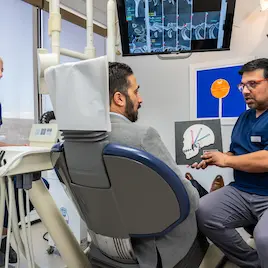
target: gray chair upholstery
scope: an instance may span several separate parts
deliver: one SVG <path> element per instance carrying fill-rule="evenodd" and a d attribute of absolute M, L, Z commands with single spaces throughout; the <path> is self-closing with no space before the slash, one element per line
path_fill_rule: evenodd
<path fill-rule="evenodd" d="M 135 268 L 139 267 L 133 252 L 131 238 L 155 237 L 164 235 L 186 219 L 189 213 L 190 206 L 187 192 L 175 173 L 161 161 L 146 152 L 116 144 L 109 144 L 107 132 L 63 131 L 64 141 L 64 146 L 55 146 L 53 150 L 62 152 L 56 167 L 59 178 L 65 183 L 82 218 L 86 223 L 92 238 L 92 244 L 89 257 L 93 266 L 106 268 L 111 267 L 124 267 Z M 205 238 L 199 234 L 192 248 L 180 265 L 175 267 L 198 267 L 207 249 L 208 244 Z"/>

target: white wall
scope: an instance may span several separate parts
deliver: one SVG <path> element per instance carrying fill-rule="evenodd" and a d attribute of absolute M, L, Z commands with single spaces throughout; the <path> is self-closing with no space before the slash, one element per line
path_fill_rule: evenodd
<path fill-rule="evenodd" d="M 62 20 L 62 27 L 60 43 L 61 48 L 64 48 L 72 50 L 83 53 L 86 46 L 86 30 L 83 28 L 69 22 L 65 20 Z M 96 57 L 102 56 L 106 54 L 106 38 L 94 33 L 94 45 L 96 49 Z M 43 12 L 43 47 L 51 51 L 50 39 L 48 35 L 48 21 L 49 15 L 47 12 Z M 53 110 L 48 94 L 43 97 L 43 105 L 44 111 Z M 60 58 L 61 63 L 73 62 L 78 60 L 73 58 L 62 56 Z"/>
<path fill-rule="evenodd" d="M 2 57 L 4 61 L 4 77 L 0 81 L 0 98 L 3 108 L 3 117 L 10 118 L 21 118 L 34 119 L 34 95 L 33 72 L 33 29 L 32 6 L 20 0 L 7 0 L 9 1 L 0 0 L 0 23 L 1 27 L 0 46 L 0 57 Z"/>
<path fill-rule="evenodd" d="M 140 111 L 140 123 L 149 124 L 156 128 L 159 132 L 164 142 L 174 157 L 175 157 L 174 121 L 190 120 L 189 73 L 189 65 L 206 61 L 214 61 L 226 59 L 238 58 L 246 56 L 268 57 L 268 39 L 266 36 L 268 32 L 268 12 L 259 12 L 259 0 L 237 0 L 236 12 L 231 45 L 231 50 L 222 52 L 206 52 L 193 54 L 189 59 L 181 60 L 161 61 L 155 56 L 120 57 L 119 60 L 130 65 L 133 69 L 141 87 L 140 91 L 143 98 L 144 102 Z M 210 187 L 212 181 L 218 173 L 224 175 L 226 181 L 232 180 L 232 172 L 228 169 L 221 170 L 211 167 L 206 171 L 190 171 L 207 189 Z M 232 126 L 223 126 L 222 129 L 224 150 L 228 150 Z M 183 171 L 189 171 L 186 167 L 181 167 Z"/>

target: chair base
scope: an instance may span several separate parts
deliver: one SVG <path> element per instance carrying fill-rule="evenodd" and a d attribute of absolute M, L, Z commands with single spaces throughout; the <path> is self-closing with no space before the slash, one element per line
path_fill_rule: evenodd
<path fill-rule="evenodd" d="M 91 248 L 89 254 L 90 263 L 91 263 L 93 268 L 139 268 L 139 264 L 128 264 L 115 261 L 114 260 L 109 258 L 102 253 L 93 243 L 91 246 Z"/>
<path fill-rule="evenodd" d="M 198 268 L 200 265 L 206 253 L 209 246 L 209 244 L 205 236 L 199 232 L 192 246 L 187 254 L 174 268 Z M 140 268 L 139 264 L 130 264 L 120 263 L 113 260 L 107 257 L 103 254 L 102 255 L 101 251 L 92 244 L 91 249 L 89 253 L 89 258 L 93 268 Z"/>

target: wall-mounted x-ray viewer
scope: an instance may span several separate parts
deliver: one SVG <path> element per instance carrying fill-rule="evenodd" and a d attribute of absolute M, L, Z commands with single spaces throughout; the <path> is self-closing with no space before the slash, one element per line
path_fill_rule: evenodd
<path fill-rule="evenodd" d="M 123 56 L 129 56 L 178 53 L 183 53 L 207 51 L 214 51 L 229 50 L 232 36 L 233 21 L 235 10 L 235 0 L 207 0 L 161 1 L 157 0 L 143 1 L 117 0 L 118 17 L 120 28 L 122 48 Z"/>

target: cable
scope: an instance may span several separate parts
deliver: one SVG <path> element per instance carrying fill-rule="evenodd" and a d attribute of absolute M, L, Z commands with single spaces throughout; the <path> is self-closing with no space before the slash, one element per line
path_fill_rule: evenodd
<path fill-rule="evenodd" d="M 0 189 L 1 193 L 0 198 L 0 247 L 1 245 L 2 240 L 3 226 L 4 221 L 5 205 L 5 188 L 6 186 L 4 181 L 4 177 L 0 177 Z"/>
<path fill-rule="evenodd" d="M 25 247 L 26 253 L 26 257 L 28 265 L 28 268 L 32 268 L 32 264 L 30 252 L 28 240 L 26 232 L 25 214 L 24 206 L 23 193 L 23 189 L 19 189 L 18 191 L 19 197 L 19 209 L 21 221 L 22 232 L 24 240 Z"/>
<path fill-rule="evenodd" d="M 19 231 L 18 220 L 17 211 L 15 203 L 13 207 L 14 209 L 12 220 L 13 232 L 14 238 L 18 245 L 17 247 L 28 261 L 27 254 L 28 256 L 27 251 L 30 251 L 30 259 L 32 266 L 29 266 L 29 262 L 28 264 L 28 268 L 32 267 L 39 268 L 39 266 L 34 262 L 33 247 L 31 236 L 31 233 L 27 235 L 31 237 L 29 237 L 29 241 L 27 240 L 23 243 L 20 232 Z M 22 200 L 20 200 L 20 192 L 23 193 L 23 189 L 19 189 L 19 209 L 21 213 L 21 203 L 22 205 L 22 210 L 23 208 L 22 214 L 25 215 L 24 212 L 24 204 L 23 197 L 22 195 Z M 26 227 L 25 221 L 25 217 L 21 217 L 21 221 L 22 233 L 23 237 L 26 232 L 24 232 L 25 230 L 22 226 Z M 28 220 L 28 228 L 30 223 L 29 214 L 29 203 L 26 204 L 26 205 Z M 12 194 L 14 201 L 15 199 L 14 188 L 12 188 Z M 16 267 L 20 267 L 19 264 L 20 260 L 19 259 L 19 250 L 18 252 L 18 263 Z M 26 191 L 26 203 L 28 199 L 28 203 L 29 201 L 29 197 Z M 31 229 L 27 229 L 28 232 Z M 25 241 L 25 236 L 24 239 Z M 24 245 L 25 242 L 25 247 Z"/>
<path fill-rule="evenodd" d="M 20 251 L 24 257 L 25 255 L 26 257 L 25 249 L 21 236 L 19 229 L 18 222 L 18 220 L 17 207 L 15 202 L 13 202 L 13 208 L 12 223 L 13 233 L 14 239 L 17 244 L 17 256 L 18 260 L 17 265 L 16 267 L 20 267 Z M 11 188 L 12 199 L 15 200 L 15 195 L 14 188 L 15 187 Z M 16 177 L 18 183 L 19 178 L 18 174 Z"/>
<path fill-rule="evenodd" d="M 29 190 L 25 190 L 26 194 L 26 205 L 27 221 L 27 232 L 29 241 L 30 253 L 32 263 L 32 267 L 34 267 L 35 266 L 34 259 L 33 245 L 32 240 L 31 226 L 30 215 L 30 203 L 29 194 Z"/>
<path fill-rule="evenodd" d="M 18 220 L 16 203 L 14 202 L 13 201 L 13 205 L 12 222 L 12 230 L 16 247 L 17 251 L 17 261 L 16 268 L 19 268 L 20 266 L 20 253 L 24 254 L 25 257 L 25 251 L 24 247 L 20 234 L 18 224 Z M 14 186 L 10 189 L 11 197 L 14 201 L 15 199 Z"/>
<path fill-rule="evenodd" d="M 5 189 L 5 195 L 6 207 L 8 213 L 9 211 L 9 206 L 8 193 L 7 188 L 6 177 L 4 178 L 5 182 L 5 186 L 6 184 Z"/>
<path fill-rule="evenodd" d="M 9 211 L 8 224 L 8 228 L 7 239 L 6 246 L 5 263 L 5 268 L 8 268 L 9 266 L 9 260 L 10 244 L 10 240 L 12 224 L 12 220 L 13 204 L 14 201 L 12 197 L 11 188 L 15 186 L 13 186 L 13 181 L 11 177 L 9 175 L 8 179 L 9 197 Z"/>
<path fill-rule="evenodd" d="M 48 124 L 51 120 L 55 120 L 56 119 L 55 116 L 54 111 L 47 111 L 49 112 L 45 112 L 41 117 L 39 121 L 41 124 Z"/>
<path fill-rule="evenodd" d="M 47 231 L 43 236 L 43 239 L 48 242 L 49 240 L 46 238 L 44 237 L 49 234 L 48 233 Z"/>

